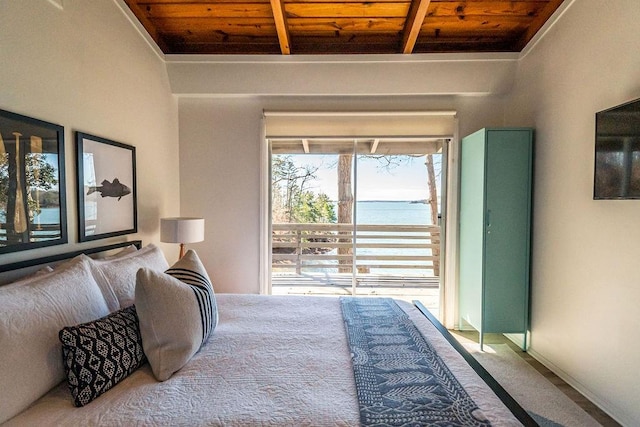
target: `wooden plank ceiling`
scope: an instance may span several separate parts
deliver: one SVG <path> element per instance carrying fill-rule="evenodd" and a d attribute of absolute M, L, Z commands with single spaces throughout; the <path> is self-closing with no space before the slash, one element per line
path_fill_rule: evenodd
<path fill-rule="evenodd" d="M 478 52 L 520 52 L 564 0 L 369 0 L 155 0 L 124 0 L 165 54 L 375 54 L 453 52 L 457 53 Z"/>

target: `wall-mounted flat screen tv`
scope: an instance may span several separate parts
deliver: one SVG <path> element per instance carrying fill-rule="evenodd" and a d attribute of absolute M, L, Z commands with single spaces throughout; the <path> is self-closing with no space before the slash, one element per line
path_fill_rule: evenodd
<path fill-rule="evenodd" d="M 640 99 L 596 113 L 595 163 L 594 186 L 594 199 L 640 199 Z"/>

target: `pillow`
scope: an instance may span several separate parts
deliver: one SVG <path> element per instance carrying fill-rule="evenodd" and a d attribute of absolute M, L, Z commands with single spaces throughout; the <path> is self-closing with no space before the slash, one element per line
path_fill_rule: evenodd
<path fill-rule="evenodd" d="M 102 260 L 112 260 L 120 258 L 133 253 L 137 252 L 138 248 L 134 245 L 132 244 L 128 246 L 127 246 L 120 251 L 112 255 L 106 256 L 101 258 L 97 258 L 97 259 Z"/>
<path fill-rule="evenodd" d="M 0 424 L 23 410 L 65 378 L 64 368 L 60 357 L 61 345 L 57 337 L 59 331 L 63 326 L 87 322 L 104 316 L 110 313 L 100 290 L 91 273 L 88 265 L 82 258 L 78 257 L 71 262 L 51 273 L 26 279 L 0 288 Z"/>
<path fill-rule="evenodd" d="M 218 312 L 213 287 L 205 269 L 194 250 L 189 250 L 185 256 L 164 273 L 145 268 L 138 270 L 135 296 L 144 350 L 156 378 L 160 381 L 167 380 L 175 372 L 184 366 L 206 341 L 218 323 Z"/>
<path fill-rule="evenodd" d="M 33 274 L 31 277 L 35 277 L 50 273 L 54 271 L 54 270 L 52 267 L 47 265 L 41 268 L 34 273 Z"/>
<path fill-rule="evenodd" d="M 110 311 L 112 312 L 133 304 L 134 300 L 136 277 L 137 270 L 142 267 L 153 269 L 159 272 L 165 271 L 169 266 L 161 250 L 153 244 L 150 244 L 136 251 L 113 259 L 103 260 L 86 257 L 96 280 L 102 291 Z"/>
<path fill-rule="evenodd" d="M 95 321 L 64 328 L 59 332 L 59 338 L 62 344 L 63 361 L 69 388 L 73 397 L 75 406 L 80 407 L 85 405 L 107 391 L 142 365 L 146 360 L 144 356 L 135 306 L 132 305 Z"/>

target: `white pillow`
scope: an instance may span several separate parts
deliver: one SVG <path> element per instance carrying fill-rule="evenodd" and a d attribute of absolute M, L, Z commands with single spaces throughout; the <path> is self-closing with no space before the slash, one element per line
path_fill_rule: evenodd
<path fill-rule="evenodd" d="M 29 277 L 35 277 L 50 273 L 54 271 L 54 270 L 50 265 L 49 267 L 48 265 L 43 267 L 38 270 L 31 276 Z"/>
<path fill-rule="evenodd" d="M 104 260 L 86 257 L 96 280 L 102 291 L 110 311 L 112 312 L 133 304 L 135 295 L 136 273 L 139 268 L 148 268 L 159 272 L 163 272 L 168 268 L 168 264 L 161 250 L 153 244 L 150 244 L 145 247 L 131 253 L 111 259 Z"/>
<path fill-rule="evenodd" d="M 134 245 L 132 244 L 128 246 L 127 246 L 120 251 L 112 255 L 107 256 L 100 258 L 95 258 L 93 259 L 108 260 L 112 260 L 124 257 L 133 253 L 137 252 L 138 248 Z"/>
<path fill-rule="evenodd" d="M 150 364 L 155 377 L 160 381 L 167 380 L 175 372 L 184 366 L 206 341 L 218 323 L 218 312 L 213 287 L 205 269 L 194 250 L 189 250 L 185 256 L 164 273 L 145 268 L 138 270 L 135 297 L 144 351 Z"/>
<path fill-rule="evenodd" d="M 109 311 L 100 289 L 94 279 L 87 263 L 81 257 L 77 257 L 74 261 L 50 273 L 32 277 L 4 286 L 0 288 L 0 424 L 19 413 L 65 378 L 65 374 L 61 355 L 62 347 L 58 337 L 59 330 L 66 326 L 91 321 L 107 315 Z"/>

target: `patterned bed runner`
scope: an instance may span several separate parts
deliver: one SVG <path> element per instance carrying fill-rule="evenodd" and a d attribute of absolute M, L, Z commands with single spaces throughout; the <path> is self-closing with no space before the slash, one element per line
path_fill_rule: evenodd
<path fill-rule="evenodd" d="M 353 363 L 356 387 L 359 401 L 361 423 L 365 426 L 415 426 L 422 425 L 445 426 L 489 426 L 490 424 L 432 347 L 401 308 L 390 298 L 371 298 L 341 297 L 342 309 Z"/>

